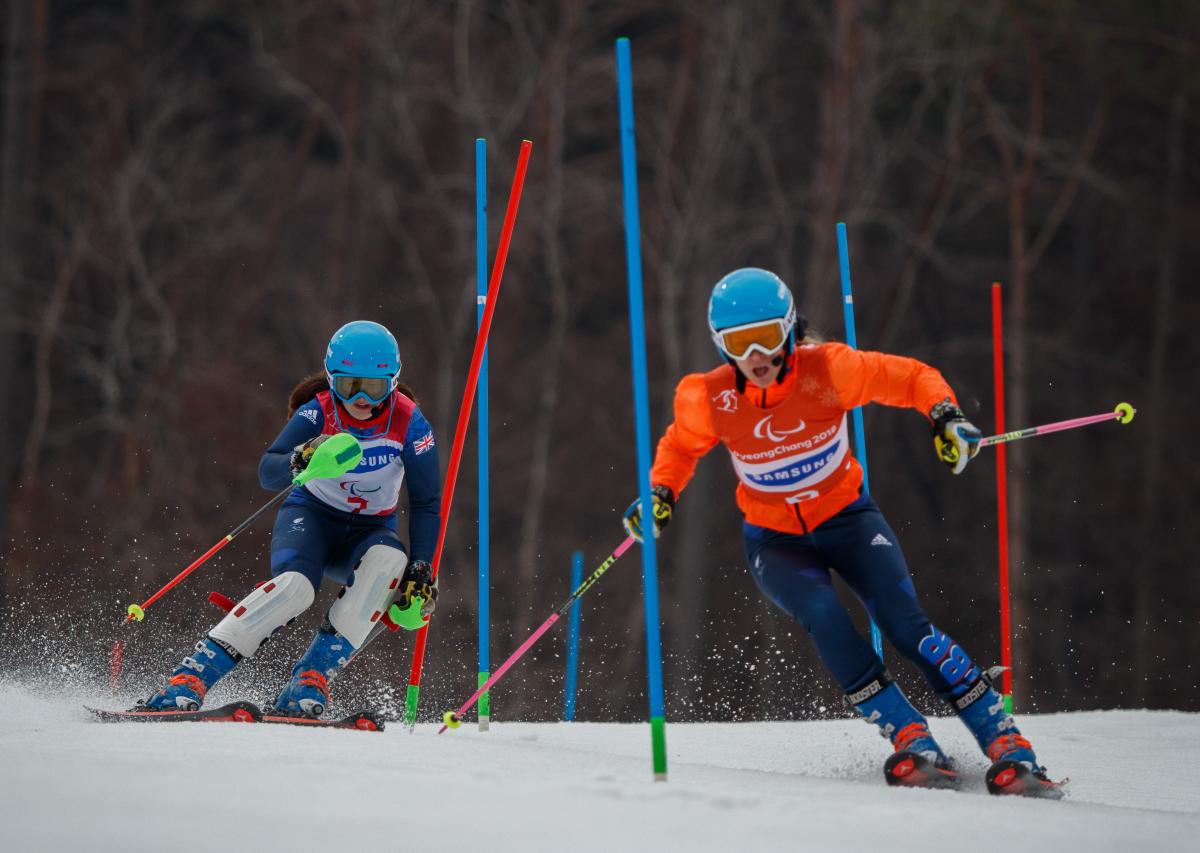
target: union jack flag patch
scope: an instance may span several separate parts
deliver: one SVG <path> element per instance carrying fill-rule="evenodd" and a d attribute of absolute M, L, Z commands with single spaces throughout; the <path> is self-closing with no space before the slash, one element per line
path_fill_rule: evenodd
<path fill-rule="evenodd" d="M 429 432 L 423 437 L 417 440 L 413 444 L 413 449 L 416 454 L 420 454 L 426 452 L 434 446 L 434 437 L 432 432 Z"/>

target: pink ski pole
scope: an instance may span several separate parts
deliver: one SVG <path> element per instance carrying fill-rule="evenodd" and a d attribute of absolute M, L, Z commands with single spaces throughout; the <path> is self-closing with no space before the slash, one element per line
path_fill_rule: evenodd
<path fill-rule="evenodd" d="M 508 669 L 547 631 L 565 614 L 576 601 L 630 548 L 634 541 L 633 537 L 627 537 L 616 549 L 571 595 L 558 610 L 553 613 L 486 681 L 472 696 L 455 711 L 446 711 L 443 717 L 443 724 L 438 734 L 444 733 L 447 728 L 457 728 L 462 715 L 471 708 L 482 695 L 503 676 Z"/>
<path fill-rule="evenodd" d="M 986 437 L 980 440 L 979 447 L 985 447 L 1005 443 L 1021 439 L 1113 420 L 1126 424 L 1132 420 L 1136 411 L 1130 404 L 1122 402 L 1111 412 L 1062 421 Z"/>

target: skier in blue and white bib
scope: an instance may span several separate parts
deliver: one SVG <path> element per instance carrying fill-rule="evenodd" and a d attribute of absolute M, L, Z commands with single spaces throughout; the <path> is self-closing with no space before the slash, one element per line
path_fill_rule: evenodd
<path fill-rule="evenodd" d="M 258 586 L 197 644 L 194 651 L 172 673 L 166 686 L 142 705 L 148 710 L 198 709 L 208 690 L 243 658 L 253 656 L 265 641 L 311 606 L 324 577 L 344 585 L 308 650 L 293 667 L 290 680 L 273 704 L 277 713 L 319 717 L 329 705 L 329 684 L 360 647 L 394 601 L 404 607 L 418 606 L 426 619 L 434 608 L 438 590 L 429 569 L 440 526 L 440 473 L 432 428 L 418 407 L 411 390 L 397 382 L 401 364 L 396 340 L 384 326 L 368 321 L 354 321 L 336 331 L 329 344 L 323 370 L 303 380 L 290 394 L 288 423 L 265 452 L 258 467 L 261 485 L 270 490 L 284 489 L 307 464 L 318 445 L 332 435 L 349 431 L 360 443 L 363 457 L 355 468 L 333 479 L 313 479 L 287 497 L 277 514 L 271 540 L 271 580 Z M 408 481 L 410 553 L 396 533 L 396 512 L 401 484 Z"/>

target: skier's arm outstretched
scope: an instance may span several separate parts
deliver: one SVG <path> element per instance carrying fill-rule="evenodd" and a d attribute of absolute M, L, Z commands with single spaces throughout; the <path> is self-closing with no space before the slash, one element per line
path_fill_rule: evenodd
<path fill-rule="evenodd" d="M 969 422 L 957 402 L 954 392 L 937 369 L 916 359 L 876 352 L 857 350 L 843 344 L 828 344 L 827 348 L 829 373 L 840 404 L 849 409 L 873 402 L 891 406 L 913 408 L 925 415 L 932 424 L 936 454 L 956 475 L 978 451 L 981 432 Z"/>
<path fill-rule="evenodd" d="M 706 397 L 705 378 L 699 374 L 691 374 L 683 378 L 677 387 L 674 402 L 674 421 L 667 429 L 658 445 L 655 460 L 650 473 L 653 497 L 654 534 L 656 538 L 670 521 L 675 500 L 692 478 L 697 462 L 717 444 L 719 439 L 713 427 Z M 642 526 L 640 500 L 636 500 L 625 512 L 623 523 L 628 533 L 639 542 L 642 537 Z"/>

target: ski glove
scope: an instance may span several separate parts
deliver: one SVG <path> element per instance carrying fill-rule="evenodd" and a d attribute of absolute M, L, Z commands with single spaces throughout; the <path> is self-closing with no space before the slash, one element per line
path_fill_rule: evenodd
<path fill-rule="evenodd" d="M 416 560 L 409 564 L 402 581 L 397 603 L 402 609 L 409 607 L 412 603 L 414 597 L 419 597 L 423 600 L 421 606 L 421 617 L 428 617 L 435 611 L 438 594 L 438 585 L 436 579 L 432 578 L 432 571 L 429 563 L 422 560 Z"/>
<path fill-rule="evenodd" d="M 317 448 L 325 441 L 331 437 L 330 435 L 319 435 L 295 447 L 291 454 L 289 461 L 289 469 L 294 477 L 303 471 L 308 465 Z"/>
<path fill-rule="evenodd" d="M 652 496 L 653 531 L 655 538 L 660 537 L 662 529 L 671 522 L 675 497 L 668 486 L 658 485 L 651 488 Z M 623 524 L 629 536 L 641 543 L 643 539 L 641 503 L 639 498 L 633 502 L 624 513 Z"/>
<path fill-rule="evenodd" d="M 939 458 L 950 467 L 953 474 L 959 474 L 966 466 L 967 462 L 977 454 L 982 434 L 979 429 L 969 422 L 960 408 L 947 398 L 935 406 L 930 413 L 933 424 L 933 436 L 936 452 Z"/>

